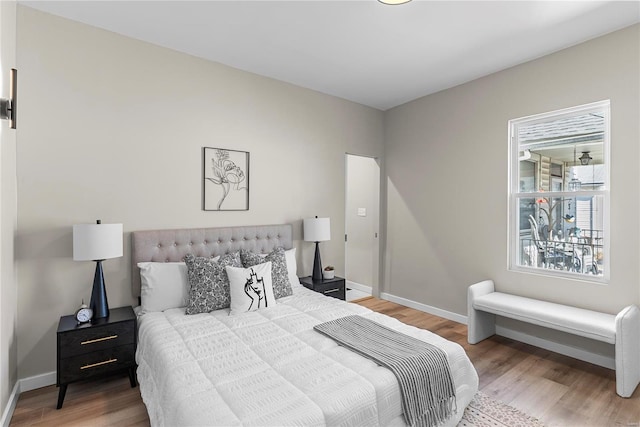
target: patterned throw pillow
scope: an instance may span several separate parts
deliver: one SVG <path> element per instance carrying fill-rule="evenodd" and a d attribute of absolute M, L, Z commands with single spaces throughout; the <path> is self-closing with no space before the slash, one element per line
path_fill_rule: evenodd
<path fill-rule="evenodd" d="M 276 305 L 272 287 L 272 262 L 267 262 L 247 268 L 238 268 L 227 266 L 226 271 L 228 275 L 230 283 L 231 303 L 231 315 L 264 309 L 272 307 Z"/>
<path fill-rule="evenodd" d="M 245 250 L 241 250 L 240 253 L 242 264 L 245 268 L 249 267 L 270 261 L 272 264 L 271 275 L 272 273 L 273 292 L 276 299 L 291 295 L 292 295 L 292 288 L 288 277 L 287 262 L 286 264 L 285 250 L 281 247 L 275 249 L 265 257 L 249 252 Z"/>
<path fill-rule="evenodd" d="M 188 303 L 185 313 L 189 315 L 201 313 L 207 313 L 216 310 L 230 307 L 230 297 L 229 280 L 224 267 L 228 265 L 236 267 L 242 267 L 241 259 L 238 251 L 233 253 L 224 255 L 216 262 L 208 258 L 200 257 L 196 257 L 191 254 L 185 255 L 185 262 L 187 266 L 187 273 L 188 281 L 190 286 Z"/>

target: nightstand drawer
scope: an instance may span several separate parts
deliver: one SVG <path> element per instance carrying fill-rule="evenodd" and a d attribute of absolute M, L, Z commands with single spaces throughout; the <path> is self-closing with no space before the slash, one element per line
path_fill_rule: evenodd
<path fill-rule="evenodd" d="M 314 290 L 318 292 L 322 293 L 326 295 L 333 296 L 344 292 L 344 281 L 338 281 L 330 283 L 314 284 Z"/>
<path fill-rule="evenodd" d="M 134 362 L 135 353 L 134 344 L 126 345 L 80 355 L 60 360 L 60 383 L 66 383 L 96 375 L 106 374 L 113 371 L 126 369 L 131 367 Z"/>
<path fill-rule="evenodd" d="M 312 290 L 325 295 L 343 300 L 346 300 L 346 288 L 345 279 L 337 276 L 331 279 L 313 280 L 311 276 L 299 278 L 301 284 Z"/>
<path fill-rule="evenodd" d="M 64 333 L 59 335 L 59 346 L 61 359 L 128 344 L 133 344 L 135 341 L 135 325 L 133 321 L 128 322 L 122 322 L 103 326 L 77 330 L 72 333 Z"/>

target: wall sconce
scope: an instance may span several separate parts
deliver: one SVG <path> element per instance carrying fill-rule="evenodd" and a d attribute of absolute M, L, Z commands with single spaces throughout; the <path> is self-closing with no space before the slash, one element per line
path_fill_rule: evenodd
<path fill-rule="evenodd" d="M 589 156 L 589 153 L 591 152 L 587 151 L 586 152 L 582 152 L 582 156 L 578 158 L 580 159 L 581 165 L 588 165 L 589 163 L 592 159 L 593 158 Z"/>
<path fill-rule="evenodd" d="M 10 98 L 8 99 L 0 98 L 0 119 L 10 120 L 10 129 L 16 129 L 17 103 L 17 69 L 11 69 L 10 78 Z"/>

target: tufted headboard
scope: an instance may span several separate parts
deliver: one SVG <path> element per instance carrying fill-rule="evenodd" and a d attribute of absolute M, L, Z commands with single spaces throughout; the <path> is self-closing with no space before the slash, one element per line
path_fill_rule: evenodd
<path fill-rule="evenodd" d="M 132 291 L 134 296 L 140 297 L 140 271 L 136 263 L 145 261 L 158 262 L 179 262 L 184 260 L 184 256 L 190 253 L 196 256 L 207 257 L 213 257 L 242 249 L 257 253 L 268 253 L 278 246 L 290 250 L 293 246 L 291 224 L 277 225 L 247 226 L 216 228 L 179 229 L 138 231 L 132 232 Z"/>

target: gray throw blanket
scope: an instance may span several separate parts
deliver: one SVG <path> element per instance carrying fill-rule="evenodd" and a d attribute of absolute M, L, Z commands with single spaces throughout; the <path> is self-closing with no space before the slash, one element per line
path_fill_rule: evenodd
<path fill-rule="evenodd" d="M 455 388 L 445 352 L 438 347 L 401 333 L 358 315 L 351 315 L 317 325 L 313 329 L 331 338 L 340 344 L 390 369 L 395 375 L 400 385 L 405 422 L 412 427 L 436 426 L 448 419 L 456 410 Z"/>

